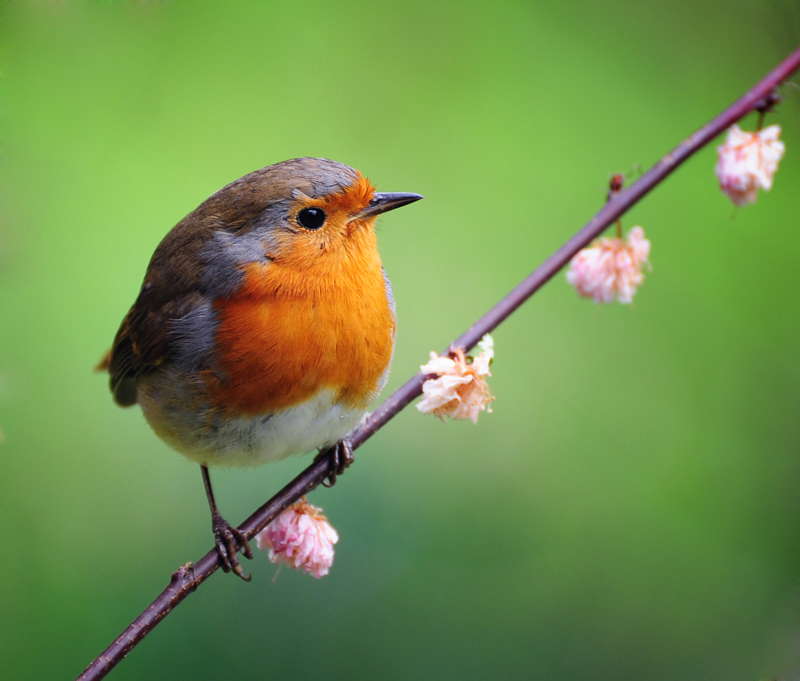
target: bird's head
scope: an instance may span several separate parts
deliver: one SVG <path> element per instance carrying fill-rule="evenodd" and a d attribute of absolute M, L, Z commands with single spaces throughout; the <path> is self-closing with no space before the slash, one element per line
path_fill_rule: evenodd
<path fill-rule="evenodd" d="M 378 215 L 424 198 L 416 193 L 381 193 L 355 169 L 331 160 L 315 158 L 297 158 L 272 165 L 249 174 L 219 190 L 180 223 L 173 231 L 185 245 L 188 231 L 198 237 L 198 258 L 202 267 L 202 278 L 211 289 L 221 292 L 235 290 L 243 272 L 260 266 L 275 265 L 298 274 L 321 267 L 335 270 L 343 260 L 359 259 L 375 249 L 374 223 Z"/>

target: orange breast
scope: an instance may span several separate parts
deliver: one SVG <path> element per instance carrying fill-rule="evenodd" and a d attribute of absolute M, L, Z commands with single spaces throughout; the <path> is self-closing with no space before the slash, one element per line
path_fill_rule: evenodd
<path fill-rule="evenodd" d="M 329 388 L 349 407 L 366 408 L 376 395 L 379 381 L 389 364 L 393 352 L 395 320 L 389 306 L 374 234 L 371 228 L 361 230 L 341 252 L 312 260 L 287 258 L 264 265 L 248 265 L 244 286 L 234 297 L 217 301 L 216 308 L 220 321 L 217 333 L 218 362 L 224 374 L 219 381 L 209 385 L 216 407 L 226 412 L 239 415 L 254 415 L 282 409 L 306 401 L 322 389 Z"/>

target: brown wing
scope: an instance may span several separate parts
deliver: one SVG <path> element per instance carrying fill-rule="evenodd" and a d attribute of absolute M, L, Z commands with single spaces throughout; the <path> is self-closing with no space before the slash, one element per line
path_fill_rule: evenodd
<path fill-rule="evenodd" d="M 138 377 L 151 371 L 170 358 L 173 351 L 172 338 L 169 332 L 171 321 L 183 317 L 199 305 L 203 299 L 199 291 L 198 282 L 202 267 L 199 256 L 202 245 L 211 233 L 211 223 L 204 221 L 201 213 L 194 211 L 169 232 L 156 250 L 150 262 L 139 296 L 124 319 L 117 333 L 111 350 L 97 368 L 109 370 L 111 390 L 119 406 L 130 406 L 136 403 L 136 384 Z"/>
<path fill-rule="evenodd" d="M 121 406 L 130 406 L 136 403 L 136 384 L 138 377 L 153 370 L 170 358 L 173 348 L 169 331 L 171 321 L 185 316 L 201 302 L 201 297 L 197 294 L 184 295 L 170 300 L 159 306 L 148 305 L 146 291 L 142 291 L 138 299 L 124 319 L 116 336 L 107 361 L 107 368 L 110 374 L 110 387 L 116 402 Z"/>

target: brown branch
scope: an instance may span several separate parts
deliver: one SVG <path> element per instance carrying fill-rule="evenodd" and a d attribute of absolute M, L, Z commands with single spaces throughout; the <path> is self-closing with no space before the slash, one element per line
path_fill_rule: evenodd
<path fill-rule="evenodd" d="M 800 66 L 800 47 L 745 95 L 680 144 L 628 188 L 616 193 L 587 224 L 454 342 L 451 347 L 472 348 L 483 335 L 493 330 L 569 262 L 577 252 L 600 234 L 690 157 L 730 126 L 753 110 L 767 110 L 775 101 L 774 89 Z M 103 678 L 176 606 L 221 567 L 217 552 L 214 548 L 193 565 L 189 562 L 173 573 L 170 584 L 142 614 L 78 677 L 78 681 L 95 681 Z M 313 463 L 271 499 L 251 515 L 239 528 L 250 540 L 287 507 L 317 487 L 327 475 L 328 463 L 323 459 Z M 355 450 L 421 393 L 424 375 L 416 374 L 391 395 L 354 433 L 350 440 Z"/>

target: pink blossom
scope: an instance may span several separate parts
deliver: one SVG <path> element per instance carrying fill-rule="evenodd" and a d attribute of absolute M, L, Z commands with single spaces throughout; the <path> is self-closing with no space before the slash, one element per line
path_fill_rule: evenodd
<path fill-rule="evenodd" d="M 285 510 L 255 537 L 258 547 L 263 550 L 269 547 L 269 560 L 274 563 L 283 563 L 295 569 L 301 569 L 318 579 L 327 574 L 334 560 L 334 544 L 338 542 L 339 536 L 335 529 L 329 524 L 321 509 L 310 504 L 304 498 Z"/>
<path fill-rule="evenodd" d="M 469 419 L 475 424 L 481 411 L 491 412 L 490 402 L 494 399 L 484 378 L 491 375 L 489 369 L 494 353 L 492 337 L 487 333 L 478 345 L 481 352 L 473 358 L 468 358 L 462 349 L 455 349 L 453 357 L 442 357 L 431 351 L 429 363 L 421 366 L 421 371 L 426 374 L 436 374 L 436 378 L 428 378 L 423 384 L 423 400 L 416 406 L 421 413 L 432 413 L 443 420 L 445 416 L 458 420 Z"/>
<path fill-rule="evenodd" d="M 573 258 L 566 274 L 567 282 L 574 286 L 581 296 L 591 298 L 597 303 L 601 302 L 610 303 L 616 298 L 622 303 L 631 303 L 637 288 L 643 281 L 642 267 L 648 264 L 651 243 L 645 237 L 643 228 L 637 226 L 629 231 L 626 244 L 620 238 L 602 238 L 580 251 Z"/>
<path fill-rule="evenodd" d="M 715 171 L 722 190 L 738 206 L 755 202 L 758 189 L 771 190 L 773 176 L 785 151 L 785 144 L 778 139 L 781 132 L 780 125 L 773 125 L 753 133 L 743 131 L 735 124 L 729 128 L 726 142 L 717 148 L 718 160 Z"/>

